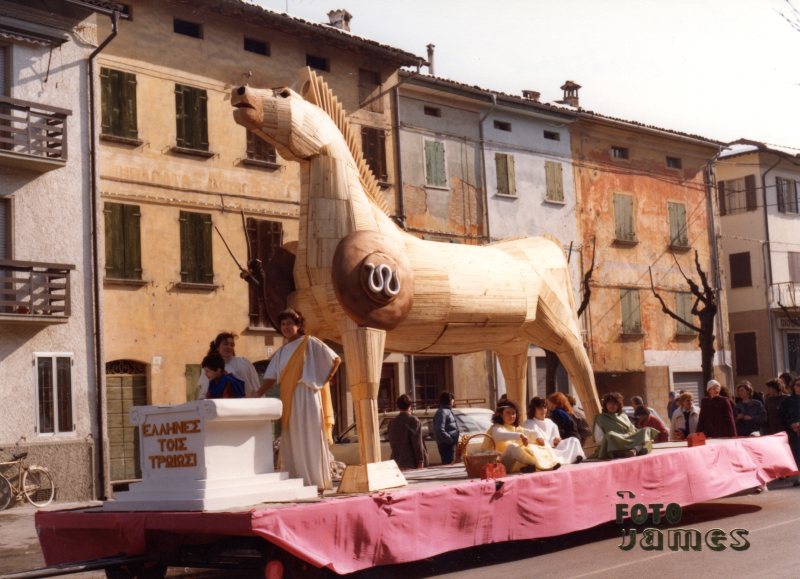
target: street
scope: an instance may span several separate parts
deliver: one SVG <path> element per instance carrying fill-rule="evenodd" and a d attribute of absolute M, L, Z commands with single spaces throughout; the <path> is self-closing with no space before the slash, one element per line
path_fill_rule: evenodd
<path fill-rule="evenodd" d="M 709 530 L 720 529 L 729 537 L 733 529 L 746 529 L 749 548 L 738 552 L 729 548 L 715 553 L 704 542 L 701 551 L 670 551 L 667 546 L 667 526 L 658 525 L 664 532 L 664 550 L 645 551 L 638 544 L 629 551 L 619 549 L 622 527 L 611 523 L 566 537 L 501 544 L 447 554 L 434 558 L 409 564 L 376 568 L 349 575 L 353 579 L 461 578 L 466 579 L 505 575 L 519 577 L 616 577 L 640 577 L 655 573 L 661 579 L 695 576 L 712 577 L 738 576 L 759 577 L 797 577 L 796 544 L 792 530 L 800 520 L 800 488 L 792 487 L 792 479 L 773 482 L 767 492 L 744 494 L 684 508 L 679 528 L 699 530 L 704 537 Z M 0 514 L 0 573 L 32 569 L 44 565 L 33 525 L 33 509 L 28 505 L 14 507 Z M 232 572 L 207 572 L 172 568 L 168 575 L 190 577 L 233 577 Z M 86 579 L 104 577 L 104 573 L 92 572 L 72 576 Z"/>

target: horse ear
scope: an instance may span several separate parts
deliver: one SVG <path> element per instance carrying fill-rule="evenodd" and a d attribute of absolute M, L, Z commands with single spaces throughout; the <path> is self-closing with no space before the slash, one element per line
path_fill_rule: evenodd
<path fill-rule="evenodd" d="M 298 70 L 298 79 L 301 87 L 299 93 L 302 98 L 311 102 L 313 93 L 312 78 L 313 72 L 310 67 L 306 66 Z"/>

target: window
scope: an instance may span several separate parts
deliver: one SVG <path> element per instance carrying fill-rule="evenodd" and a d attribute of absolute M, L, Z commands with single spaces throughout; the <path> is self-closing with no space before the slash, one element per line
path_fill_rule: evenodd
<path fill-rule="evenodd" d="M 424 106 L 423 109 L 425 115 L 439 118 L 442 116 L 442 112 L 440 108 L 436 107 L 428 106 Z"/>
<path fill-rule="evenodd" d="M 380 94 L 381 80 L 380 73 L 374 71 L 359 69 L 359 104 L 366 110 L 378 113 L 383 113 L 384 109 L 383 104 L 383 96 L 377 96 Z"/>
<path fill-rule="evenodd" d="M 100 74 L 101 80 L 101 99 L 102 135 L 111 136 L 127 139 L 138 140 L 136 93 L 136 76 L 137 75 L 107 68 L 101 68 Z"/>
<path fill-rule="evenodd" d="M 692 310 L 694 303 L 694 298 L 692 294 L 688 292 L 676 292 L 676 304 L 675 313 L 681 318 L 690 322 L 695 323 Z M 676 320 L 676 334 L 681 335 L 694 335 L 695 332 L 692 328 L 685 324 Z"/>
<path fill-rule="evenodd" d="M 329 71 L 329 63 L 328 59 L 323 57 L 307 54 L 306 57 L 306 65 L 312 68 L 323 71 Z"/>
<path fill-rule="evenodd" d="M 386 182 L 388 178 L 386 158 L 385 141 L 385 130 L 368 127 L 362 127 L 361 135 L 362 139 L 362 152 L 366 161 L 376 178 L 382 182 Z"/>
<path fill-rule="evenodd" d="M 779 177 L 776 179 L 778 210 L 783 213 L 798 213 L 798 203 L 796 182 L 792 180 Z"/>
<path fill-rule="evenodd" d="M 734 341 L 736 372 L 738 376 L 759 375 L 758 363 L 756 332 L 744 332 L 734 334 Z"/>
<path fill-rule="evenodd" d="M 211 215 L 207 214 L 180 211 L 180 219 L 181 277 L 181 282 L 185 283 L 206 284 L 213 284 L 213 276 L 211 232 Z"/>
<path fill-rule="evenodd" d="M 544 130 L 544 138 L 548 140 L 560 141 L 560 133 L 552 131 Z"/>
<path fill-rule="evenodd" d="M 275 147 L 249 130 L 247 131 L 246 158 L 249 161 L 254 161 L 258 163 L 277 164 L 277 153 Z"/>
<path fill-rule="evenodd" d="M 499 153 L 495 153 L 495 161 L 497 188 L 497 193 L 504 195 L 516 195 L 514 164 L 514 159 L 513 155 Z"/>
<path fill-rule="evenodd" d="M 176 100 L 177 147 L 186 149 L 204 151 L 209 151 L 208 134 L 207 103 L 207 94 L 205 90 L 177 84 L 175 90 Z"/>
<path fill-rule="evenodd" d="M 750 256 L 749 252 L 729 254 L 731 288 L 752 287 Z"/>
<path fill-rule="evenodd" d="M 682 169 L 682 161 L 680 158 L 667 156 L 666 159 L 666 167 L 672 169 Z"/>
<path fill-rule="evenodd" d="M 633 210 L 633 196 L 624 194 L 614 194 L 613 198 L 615 222 L 615 239 L 619 241 L 626 241 L 631 242 L 636 241 L 636 236 L 634 227 Z"/>
<path fill-rule="evenodd" d="M 512 130 L 510 122 L 501 121 L 495 120 L 493 123 L 494 128 L 498 130 L 509 132 Z"/>
<path fill-rule="evenodd" d="M 549 201 L 560 202 L 564 202 L 563 179 L 563 169 L 560 163 L 549 161 L 545 161 L 546 185 L 546 199 Z"/>
<path fill-rule="evenodd" d="M 445 157 L 445 146 L 444 142 L 438 141 L 424 140 L 425 168 L 426 185 L 434 187 L 447 187 L 447 181 Z"/>
<path fill-rule="evenodd" d="M 173 23 L 173 30 L 175 33 L 197 38 L 203 38 L 203 32 L 201 24 L 174 18 Z"/>
<path fill-rule="evenodd" d="M 12 259 L 11 242 L 11 204 L 10 199 L 0 198 L 0 259 Z"/>
<path fill-rule="evenodd" d="M 622 334 L 641 334 L 642 330 L 639 293 L 638 289 L 620 289 L 620 296 L 621 300 L 622 330 Z"/>
<path fill-rule="evenodd" d="M 755 175 L 749 175 L 743 178 L 718 182 L 718 197 L 721 215 L 725 215 L 737 212 L 754 210 L 757 208 Z"/>
<path fill-rule="evenodd" d="M 265 268 L 283 242 L 282 222 L 277 222 L 252 218 L 248 218 L 246 222 L 246 229 L 251 259 L 259 259 Z M 265 300 L 261 298 L 262 288 L 249 284 L 249 326 L 254 327 L 271 327 L 265 307 Z"/>
<path fill-rule="evenodd" d="M 140 206 L 106 202 L 104 206 L 105 226 L 105 277 L 115 279 L 125 279 L 142 280 L 140 235 Z"/>
<path fill-rule="evenodd" d="M 611 155 L 613 159 L 625 159 L 625 160 L 629 159 L 629 149 L 624 147 L 612 146 L 611 151 Z"/>
<path fill-rule="evenodd" d="M 270 56 L 270 46 L 267 42 L 258 40 L 252 38 L 244 37 L 244 42 L 243 46 L 244 50 L 254 53 L 266 56 Z"/>
<path fill-rule="evenodd" d="M 417 356 L 414 360 L 414 382 L 416 390 L 416 403 L 419 407 L 430 406 L 436 406 L 441 392 L 446 390 L 452 392 L 450 358 L 444 357 L 429 357 Z"/>
<path fill-rule="evenodd" d="M 668 202 L 669 231 L 670 239 L 669 243 L 671 247 L 689 247 L 687 230 L 686 213 L 686 208 L 684 204 L 680 203 Z"/>
<path fill-rule="evenodd" d="M 791 251 L 787 253 L 789 274 L 790 281 L 796 283 L 800 282 L 800 252 L 791 252 Z"/>
<path fill-rule="evenodd" d="M 71 376 L 72 358 L 71 354 L 37 354 L 35 356 L 37 397 L 37 430 L 39 434 L 55 434 L 74 431 L 72 401 L 72 391 Z"/>

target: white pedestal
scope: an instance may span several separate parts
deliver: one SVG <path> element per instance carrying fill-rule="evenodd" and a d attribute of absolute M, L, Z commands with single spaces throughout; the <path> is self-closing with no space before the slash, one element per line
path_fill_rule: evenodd
<path fill-rule="evenodd" d="M 280 418 L 283 407 L 278 399 L 225 399 L 221 400 L 201 400 L 174 406 L 142 406 L 131 409 L 131 421 L 138 429 L 143 480 L 130 486 L 130 490 L 117 493 L 116 500 L 103 502 L 103 511 L 148 511 L 163 510 L 186 511 L 221 510 L 252 505 L 264 502 L 289 501 L 317 498 L 316 486 L 305 486 L 302 479 L 289 479 L 287 472 L 274 472 L 272 422 Z"/>

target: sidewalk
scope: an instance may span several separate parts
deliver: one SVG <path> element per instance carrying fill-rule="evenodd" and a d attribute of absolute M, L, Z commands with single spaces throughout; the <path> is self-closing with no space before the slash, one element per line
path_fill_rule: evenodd
<path fill-rule="evenodd" d="M 15 502 L 11 504 L 6 510 L 0 511 L 0 576 L 7 573 L 35 569 L 45 566 L 35 527 L 34 516 L 38 508 L 26 503 Z M 46 509 L 55 509 L 74 508 L 99 504 L 95 503 L 54 503 Z M 104 574 L 87 574 L 74 575 L 71 577 L 104 577 Z"/>

